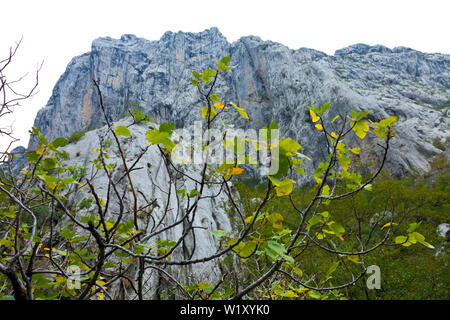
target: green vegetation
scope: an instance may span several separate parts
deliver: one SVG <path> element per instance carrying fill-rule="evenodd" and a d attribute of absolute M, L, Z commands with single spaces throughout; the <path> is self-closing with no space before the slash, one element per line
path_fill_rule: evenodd
<path fill-rule="evenodd" d="M 392 205 L 395 209 L 396 221 L 400 221 L 393 229 L 394 235 L 404 234 L 411 223 L 420 223 L 421 234 L 437 249 L 432 250 L 422 246 L 413 250 L 400 246 L 390 245 L 382 247 L 365 256 L 364 261 L 367 265 L 378 265 L 381 270 L 381 290 L 367 290 L 364 280 L 346 289 L 344 295 L 350 299 L 450 299 L 450 238 L 439 237 L 436 231 L 439 224 L 450 223 L 450 164 L 446 158 L 436 157 L 432 163 L 435 173 L 426 177 L 416 175 L 400 179 L 394 178 L 385 173 L 374 183 L 372 191 L 358 194 L 352 197 L 335 203 L 331 214 L 341 221 L 349 221 L 342 226 L 350 233 L 355 232 L 358 227 L 351 223 L 353 214 L 363 223 L 379 217 Z M 236 184 L 247 212 L 252 212 L 255 208 L 254 200 L 264 196 L 264 185 L 252 180 L 242 180 Z M 332 261 L 331 256 L 316 248 L 304 262 L 303 272 L 312 273 L 324 270 Z M 289 199 L 280 198 L 271 204 L 273 210 L 280 211 L 283 224 L 293 230 L 298 223 L 298 216 L 289 204 Z M 313 196 L 313 190 L 308 187 L 295 189 L 292 197 L 296 203 L 307 203 Z M 345 273 L 340 270 L 333 274 L 337 282 L 345 280 Z M 377 230 L 371 242 L 375 242 L 384 235 Z M 379 222 L 380 226 L 389 221 L 389 215 Z M 246 270 L 250 274 L 254 273 L 254 265 Z M 370 229 L 366 228 L 361 232 L 367 236 Z M 436 250 L 441 252 L 436 255 Z"/>
<path fill-rule="evenodd" d="M 443 151 L 445 151 L 446 147 L 445 143 L 443 143 L 441 139 L 437 137 L 433 140 L 433 146 Z"/>
<path fill-rule="evenodd" d="M 146 296 L 147 269 L 161 274 L 157 295 L 165 299 L 309 299 L 442 298 L 448 296 L 447 256 L 434 258 L 435 247 L 441 247 L 434 231 L 437 224 L 448 220 L 448 163 L 444 160 L 435 158 L 436 174 L 428 179 L 410 178 L 399 180 L 380 175 L 395 133 L 396 116 L 371 121 L 367 111 L 339 114 L 334 111 L 330 102 L 317 106 L 308 106 L 311 128 L 322 135 L 327 154 L 312 172 L 305 172 L 302 162 L 312 160 L 301 153 L 302 145 L 293 139 L 280 136 L 275 119 L 262 129 L 260 138 L 229 137 L 226 129 L 235 124 L 224 122 L 234 118 L 250 122 L 250 117 L 245 108 L 219 96 L 216 86 L 219 75 L 230 70 L 230 56 L 217 61 L 217 69 L 193 70 L 190 81 L 203 100 L 196 111 L 203 119 L 205 128 L 219 127 L 224 148 L 233 156 L 218 164 L 204 161 L 197 165 L 199 174 L 194 178 L 176 167 L 172 161 L 178 144 L 173 137 L 175 124 L 164 122 L 157 128 L 149 126 L 145 134 L 147 144 L 136 154 L 126 152 L 124 143 L 133 135 L 134 126 L 151 120 L 139 110 L 132 112 L 133 124 L 116 126 L 108 119 L 98 83 L 94 80 L 110 140 L 100 140 L 100 147 L 91 149 L 96 155 L 86 166 L 74 167 L 68 165 L 60 148 L 83 137 L 84 132 L 76 132 L 69 139 L 59 138 L 50 143 L 37 128 L 31 132 L 40 142 L 36 149 L 25 153 L 29 165 L 17 176 L 0 176 L 0 282 L 5 286 L 0 292 L 0 299 L 32 300 L 37 299 L 113 299 L 119 297 L 143 300 Z M 133 179 L 132 171 L 141 169 L 136 162 L 147 152 L 157 152 L 163 161 L 158 164 L 167 174 L 168 179 L 158 199 L 149 200 Z M 233 220 L 233 230 L 207 229 L 194 219 L 198 209 L 213 199 Z M 383 161 L 363 175 L 359 159 L 361 148 L 348 142 L 364 140 L 370 133 L 375 139 L 371 142 Z M 269 155 L 270 164 L 276 166 L 261 177 L 263 183 L 255 185 L 255 179 L 245 180 L 249 165 L 259 165 L 246 152 L 250 146 Z M 179 268 L 188 267 L 185 271 L 192 273 L 196 265 L 206 261 L 216 263 L 223 273 L 223 278 L 207 282 L 198 277 L 180 277 Z M 384 289 L 368 292 L 364 282 L 371 264 L 381 266 Z M 214 252 L 201 257 L 194 256 L 196 232 L 204 232 L 216 247 Z M 213 138 L 208 134 L 200 148 L 206 160 L 211 154 Z M 308 175 L 310 187 L 296 188 L 296 174 Z M 108 152 L 113 142 L 120 156 L 118 163 L 111 162 Z M 81 272 L 73 287 L 73 267 Z M 238 187 L 240 198 L 229 189 L 233 183 Z M 104 185 L 98 186 L 94 176 L 102 176 Z M 425 264 L 433 273 L 419 273 Z M 169 232 L 178 226 L 183 226 L 183 232 Z M 71 197 L 74 192 L 82 193 L 83 199 Z M 175 238 L 166 240 L 162 232 Z M 155 229 L 148 233 L 148 225 L 153 225 Z"/>
<path fill-rule="evenodd" d="M 86 132 L 84 131 L 76 131 L 67 139 L 68 143 L 75 143 L 75 144 L 84 136 Z"/>

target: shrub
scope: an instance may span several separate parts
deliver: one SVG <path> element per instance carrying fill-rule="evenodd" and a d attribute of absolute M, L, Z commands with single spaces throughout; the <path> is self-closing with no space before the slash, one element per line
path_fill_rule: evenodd
<path fill-rule="evenodd" d="M 85 135 L 85 131 L 75 131 L 68 139 L 68 143 L 75 143 L 75 144 Z"/>

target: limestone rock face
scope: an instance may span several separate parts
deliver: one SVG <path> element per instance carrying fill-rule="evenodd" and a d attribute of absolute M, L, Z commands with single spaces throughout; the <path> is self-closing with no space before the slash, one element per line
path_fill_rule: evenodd
<path fill-rule="evenodd" d="M 132 136 L 127 138 L 121 137 L 122 148 L 127 160 L 129 167 L 139 159 L 130 174 L 138 199 L 138 208 L 146 207 L 144 215 L 140 215 L 138 221 L 139 230 L 145 231 L 139 242 L 151 247 L 159 240 L 178 241 L 188 229 L 186 220 L 171 228 L 166 228 L 185 217 L 186 201 L 176 191 L 182 189 L 191 190 L 195 188 L 195 182 L 184 177 L 176 176 L 172 173 L 172 183 L 170 183 L 169 173 L 157 146 L 152 146 L 139 158 L 144 148 L 149 145 L 144 134 L 149 129 L 145 126 L 133 125 L 130 129 Z M 219 185 L 213 185 L 204 189 L 202 196 L 215 196 L 199 200 L 198 209 L 194 215 L 190 213 L 189 218 L 195 228 L 187 235 L 171 256 L 172 261 L 180 261 L 190 259 L 196 260 L 211 256 L 218 251 L 218 240 L 212 235 L 211 230 L 233 231 L 227 211 L 226 198 Z M 99 155 L 91 149 L 99 148 L 101 136 L 106 141 L 113 138 L 110 132 L 105 138 L 106 126 L 86 133 L 77 143 L 72 143 L 61 149 L 71 156 L 64 163 L 74 168 L 86 167 L 84 178 L 88 178 L 94 187 L 99 198 L 107 202 L 108 184 L 108 177 L 103 170 L 96 170 L 91 162 Z M 215 259 L 206 262 L 183 266 L 160 266 L 185 285 L 205 281 L 213 283 L 219 281 L 223 275 Z M 107 149 L 108 156 L 107 163 L 117 165 L 111 178 L 115 181 L 121 181 L 116 184 L 119 195 L 126 194 L 123 201 L 125 212 L 122 223 L 132 219 L 133 200 L 127 178 L 119 180 L 123 173 L 123 166 L 121 156 L 114 142 Z M 144 274 L 144 291 L 146 299 L 158 299 L 161 292 L 168 285 L 173 286 L 157 269 L 147 268 Z M 111 219 L 115 222 L 121 209 L 117 197 L 111 187 L 108 209 L 105 213 L 105 220 Z M 69 207 L 92 195 L 87 188 L 77 188 L 68 195 Z M 181 166 L 178 168 L 194 179 L 200 179 L 200 169 L 190 166 Z M 118 286 L 110 293 L 121 299 L 135 299 L 131 292 L 123 292 Z M 78 211 L 77 218 L 90 214 L 96 214 L 96 206 Z M 131 279 L 136 280 L 137 271 L 132 264 L 127 273 Z M 60 229 L 70 224 L 70 219 L 66 217 L 57 224 Z M 130 125 L 131 117 L 116 122 L 116 125 Z M 79 235 L 85 235 L 86 231 L 76 228 Z"/>
<path fill-rule="evenodd" d="M 93 41 L 91 51 L 72 60 L 56 85 L 47 106 L 39 111 L 34 124 L 50 139 L 59 136 L 68 137 L 75 131 L 96 129 L 104 124 L 98 101 L 91 79 L 96 79 L 100 84 L 109 117 L 113 120 L 121 119 L 128 109 L 137 106 L 155 118 L 157 122 L 168 121 L 175 122 L 178 127 L 188 126 L 196 119 L 200 119 L 202 105 L 196 89 L 190 85 L 191 70 L 215 67 L 217 59 L 227 55 L 231 56 L 230 65 L 235 66 L 218 84 L 218 95 L 246 108 L 251 122 L 234 115 L 229 116 L 236 126 L 259 128 L 270 123 L 274 118 L 279 123 L 282 134 L 298 140 L 303 147 L 302 152 L 315 160 L 306 164 L 306 171 L 310 170 L 325 157 L 324 141 L 311 122 L 306 106 L 332 102 L 330 119 L 337 114 L 344 114 L 353 109 L 370 111 L 370 119 L 375 121 L 393 115 L 400 117 L 386 167 L 395 175 L 402 176 L 411 170 L 426 171 L 430 169 L 429 160 L 441 151 L 432 144 L 434 139 L 445 139 L 450 136 L 448 110 L 450 103 L 450 54 L 429 54 L 402 47 L 391 49 L 380 45 L 372 46 L 357 44 L 337 51 L 333 57 L 315 50 L 303 48 L 293 50 L 281 44 L 248 35 L 230 44 L 216 27 L 199 33 L 166 32 L 159 41 L 150 41 L 130 35 L 124 35 L 120 39 L 100 38 Z M 362 161 L 377 162 L 372 142 L 375 137 L 371 136 L 364 144 L 357 137 L 349 139 L 348 143 L 362 148 Z M 32 138 L 29 147 L 34 148 L 38 142 Z"/>

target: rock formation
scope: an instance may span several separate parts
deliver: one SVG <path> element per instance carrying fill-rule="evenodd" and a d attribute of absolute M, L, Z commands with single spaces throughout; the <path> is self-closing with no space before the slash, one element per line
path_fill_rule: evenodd
<path fill-rule="evenodd" d="M 218 94 L 246 108 L 251 120 L 232 118 L 238 127 L 260 128 L 276 118 L 283 135 L 299 140 L 303 147 L 302 152 L 315 160 L 306 164 L 306 170 L 312 169 L 325 155 L 323 138 L 314 130 L 306 106 L 332 102 L 331 116 L 347 113 L 350 109 L 369 110 L 371 121 L 394 115 L 399 117 L 397 131 L 388 160 L 387 167 L 394 175 L 401 176 L 412 170 L 429 171 L 429 160 L 441 151 L 432 145 L 435 139 L 446 140 L 449 136 L 449 119 L 447 114 L 450 103 L 450 54 L 429 54 L 402 47 L 391 49 L 380 45 L 372 46 L 360 44 L 337 50 L 333 57 L 318 51 L 304 48 L 293 50 L 281 44 L 250 36 L 244 37 L 230 44 L 216 27 L 199 33 L 166 32 L 159 41 L 150 41 L 130 35 L 123 35 L 120 39 L 100 38 L 93 41 L 91 51 L 73 59 L 57 83 L 46 107 L 39 111 L 34 124 L 49 138 L 70 136 L 74 131 L 89 130 L 102 126 L 104 122 L 92 83 L 92 78 L 99 80 L 109 118 L 115 120 L 122 118 L 130 108 L 138 107 L 155 118 L 156 122 L 167 121 L 175 122 L 178 128 L 188 125 L 200 117 L 201 104 L 197 92 L 190 84 L 191 70 L 214 67 L 218 58 L 229 55 L 234 69 L 220 81 Z M 355 146 L 359 145 L 364 151 L 363 162 L 376 162 L 370 137 L 363 145 L 357 137 L 349 142 Z M 31 138 L 29 148 L 36 147 L 37 141 Z"/>
<path fill-rule="evenodd" d="M 130 166 L 135 163 L 134 168 L 130 174 L 138 199 L 138 208 L 144 208 L 139 216 L 138 222 L 139 230 L 144 232 L 140 240 L 141 244 L 152 248 L 159 241 L 169 240 L 176 242 L 183 238 L 182 243 L 171 255 L 171 260 L 201 259 L 215 254 L 218 249 L 218 239 L 210 232 L 214 230 L 232 231 L 226 203 L 227 198 L 218 185 L 206 186 L 202 194 L 207 198 L 199 200 L 198 209 L 190 217 L 195 228 L 185 236 L 188 224 L 187 220 L 169 228 L 173 224 L 184 219 L 185 214 L 186 198 L 176 192 L 182 189 L 193 190 L 196 182 L 171 172 L 171 177 L 157 146 L 153 145 L 140 157 L 148 144 L 145 134 L 148 129 L 145 125 L 134 125 L 130 127 L 131 137 L 121 137 L 122 149 Z M 99 148 L 101 136 L 106 141 L 113 138 L 109 132 L 105 137 L 107 127 L 102 127 L 85 134 L 78 142 L 69 144 L 62 149 L 70 155 L 70 159 L 63 161 L 66 165 L 75 168 L 87 167 L 84 178 L 88 178 L 94 187 L 98 196 L 106 202 L 108 191 L 111 199 L 104 214 L 106 220 L 110 219 L 115 222 L 120 211 L 120 204 L 114 192 L 108 188 L 108 177 L 103 170 L 96 170 L 91 162 L 99 155 L 91 149 Z M 201 282 L 218 282 L 223 275 L 216 260 L 182 266 L 163 266 L 155 265 L 146 269 L 143 275 L 144 299 L 158 299 L 164 288 L 174 285 L 156 267 L 164 269 L 184 285 Z M 133 219 L 133 200 L 127 179 L 119 179 L 123 174 L 123 166 L 121 156 L 114 141 L 107 149 L 108 157 L 107 162 L 116 166 L 112 179 L 117 182 L 116 186 L 120 195 L 125 194 L 123 201 L 125 214 L 122 218 L 123 223 Z M 67 198 L 71 207 L 92 195 L 87 187 L 82 189 L 75 187 Z M 136 299 L 135 294 L 131 291 L 124 290 L 116 283 L 110 292 L 120 299 Z M 191 177 L 200 179 L 200 171 L 190 165 L 178 167 Z M 84 208 L 76 213 L 79 219 L 89 214 L 96 214 L 96 208 Z M 133 280 L 137 279 L 138 274 L 136 265 L 129 265 L 128 276 Z M 59 230 L 71 224 L 70 219 L 66 217 L 57 224 Z M 115 123 L 118 125 L 130 125 L 132 119 L 129 117 Z M 88 235 L 88 232 L 74 226 L 78 235 Z"/>

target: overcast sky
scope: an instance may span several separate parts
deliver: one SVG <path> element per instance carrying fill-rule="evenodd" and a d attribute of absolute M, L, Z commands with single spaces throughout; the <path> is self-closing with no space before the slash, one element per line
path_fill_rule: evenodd
<path fill-rule="evenodd" d="M 233 0 L 209 1 L 195 0 L 173 1 L 169 0 L 145 1 L 129 0 L 123 1 L 73 0 L 3 0 L 0 5 L 1 14 L 0 45 L 0 61 L 8 55 L 9 48 L 23 36 L 22 44 L 8 75 L 11 79 L 19 77 L 28 72 L 27 80 L 31 83 L 36 66 L 44 61 L 40 74 L 39 93 L 16 110 L 12 117 L 0 120 L 0 126 L 12 125 L 16 134 L 21 140 L 19 144 L 26 146 L 28 142 L 28 134 L 38 110 L 44 106 L 49 98 L 53 87 L 72 57 L 89 51 L 91 42 L 98 37 L 107 36 L 118 38 L 123 34 L 132 34 L 151 40 L 157 40 L 167 31 L 200 32 L 215 25 L 230 42 L 247 35 L 257 35 L 263 39 L 282 43 L 293 49 L 304 47 L 316 49 L 332 55 L 335 50 L 355 43 L 382 44 L 389 47 L 404 46 L 427 52 L 450 53 L 449 24 L 450 0 L 429 0 L 425 1 L 407 0 L 379 0 L 375 1 L 353 0 L 314 0 L 304 1 L 270 0 Z M 0 136 L 0 148 L 4 148 L 7 140 Z"/>

